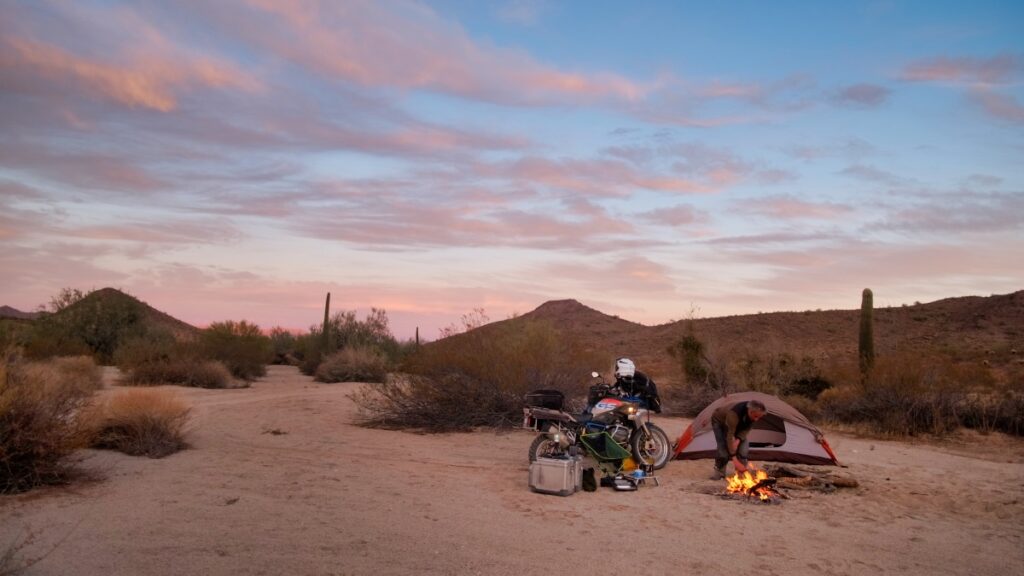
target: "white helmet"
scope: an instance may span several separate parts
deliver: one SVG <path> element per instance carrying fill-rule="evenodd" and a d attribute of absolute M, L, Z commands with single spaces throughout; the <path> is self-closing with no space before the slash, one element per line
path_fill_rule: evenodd
<path fill-rule="evenodd" d="M 636 370 L 634 362 L 627 358 L 620 358 L 616 360 L 614 374 L 616 379 L 633 379 Z"/>

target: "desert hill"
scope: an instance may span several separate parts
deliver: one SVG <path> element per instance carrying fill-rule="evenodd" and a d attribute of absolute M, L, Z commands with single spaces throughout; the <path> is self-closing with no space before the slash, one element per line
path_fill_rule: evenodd
<path fill-rule="evenodd" d="M 668 346 L 686 334 L 692 333 L 713 350 L 790 353 L 798 357 L 809 356 L 818 359 L 857 355 L 860 309 L 766 313 L 686 320 L 655 326 L 645 326 L 601 313 L 574 300 L 559 300 L 545 303 L 530 313 L 502 322 L 515 322 L 530 319 L 547 320 L 560 330 L 572 333 L 590 347 L 607 355 L 609 367 L 615 357 L 628 356 L 637 361 L 641 369 L 655 376 L 672 378 L 677 363 L 667 352 Z M 958 297 L 909 306 L 874 308 L 876 348 L 879 354 L 895 351 L 945 350 L 962 357 L 983 357 L 996 364 L 1021 361 L 1024 350 L 1024 294 L 1024 290 L 1004 295 Z"/>
<path fill-rule="evenodd" d="M 44 312 L 36 313 L 23 313 L 9 306 L 0 306 L 0 319 L 6 320 L 35 321 L 44 318 L 58 320 L 79 317 L 90 317 L 118 310 L 133 315 L 132 322 L 148 328 L 153 328 L 168 332 L 180 339 L 191 339 L 199 333 L 199 329 L 152 307 L 137 298 L 114 288 L 107 287 L 90 292 L 78 301 L 55 313 Z"/>
<path fill-rule="evenodd" d="M 29 312 L 24 312 L 7 305 L 0 306 L 0 319 L 30 320 L 36 317 L 37 313 Z"/>
<path fill-rule="evenodd" d="M 57 314 L 73 314 L 80 310 L 100 307 L 111 308 L 118 306 L 129 306 L 135 309 L 139 317 L 139 324 L 151 329 L 155 328 L 169 332 L 179 339 L 191 339 L 199 333 L 199 329 L 152 307 L 138 299 L 117 289 L 108 287 L 91 292 L 81 300 L 69 306 Z"/>

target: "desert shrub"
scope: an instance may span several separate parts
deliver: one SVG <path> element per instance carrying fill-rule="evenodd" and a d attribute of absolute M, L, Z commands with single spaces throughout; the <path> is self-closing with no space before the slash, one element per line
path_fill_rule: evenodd
<path fill-rule="evenodd" d="M 274 356 L 272 362 L 273 364 L 284 365 L 292 365 L 297 363 L 298 359 L 296 352 L 296 336 L 289 331 L 281 327 L 277 326 L 270 330 L 269 336 Z"/>
<path fill-rule="evenodd" d="M 519 322 L 515 324 L 501 323 L 477 329 L 420 347 L 403 362 L 404 374 L 377 386 L 363 387 L 353 395 L 364 424 L 396 428 L 417 428 L 430 431 L 463 430 L 478 426 L 500 426 L 520 422 L 524 394 L 530 390 L 543 388 L 561 390 L 568 397 L 583 396 L 593 367 L 607 363 L 607 357 L 585 349 L 572 338 L 559 332 L 549 323 L 537 321 Z"/>
<path fill-rule="evenodd" d="M 862 424 L 880 433 L 894 435 L 943 434 L 960 426 L 972 424 L 968 415 L 977 410 L 979 390 L 989 390 L 992 384 L 991 375 L 972 367 L 955 364 L 947 357 L 918 353 L 895 353 L 877 357 L 874 366 L 864 381 L 850 373 L 857 369 L 847 365 L 843 376 L 837 379 L 845 384 L 823 391 L 818 398 L 818 406 L 823 416 L 836 422 Z"/>
<path fill-rule="evenodd" d="M 121 380 L 121 384 L 133 386 L 151 386 L 168 384 L 193 387 L 217 389 L 232 387 L 232 375 L 224 365 L 217 361 L 197 361 L 189 359 L 170 359 L 141 364 L 127 370 Z"/>
<path fill-rule="evenodd" d="M 296 338 L 296 355 L 299 360 L 300 371 L 308 375 L 315 375 L 320 363 L 335 352 L 349 348 L 374 349 L 385 355 L 389 362 L 395 363 L 399 361 L 405 349 L 390 332 L 389 323 L 386 311 L 374 307 L 364 319 L 357 319 L 355 311 L 339 311 L 330 318 L 328 325 L 328 338 L 324 339 L 323 326 L 311 326 L 308 334 Z"/>
<path fill-rule="evenodd" d="M 135 389 L 123 391 L 112 397 L 92 411 L 89 418 L 92 431 L 92 446 L 99 448 L 111 448 L 130 455 L 143 455 L 153 458 L 162 458 L 185 447 L 184 432 L 188 419 L 190 408 L 168 390 Z"/>
<path fill-rule="evenodd" d="M 27 363 L 15 353 L 7 351 L 0 358 L 0 493 L 19 492 L 39 485 L 65 482 L 74 471 L 66 459 L 74 450 L 82 446 L 85 440 L 79 415 L 95 389 L 95 381 L 84 362 L 77 360 L 65 362 Z"/>
<path fill-rule="evenodd" d="M 205 358 L 222 362 L 235 377 L 250 381 L 266 374 L 266 365 L 273 360 L 273 351 L 270 339 L 262 333 L 258 326 L 243 320 L 239 322 L 232 321 L 216 322 L 210 325 L 200 336 L 198 345 L 200 352 Z"/>
<path fill-rule="evenodd" d="M 673 414 L 691 418 L 697 416 L 704 408 L 728 392 L 724 390 L 700 384 L 685 383 L 679 386 L 659 388 L 659 392 L 662 396 L 662 401 L 665 411 Z"/>
<path fill-rule="evenodd" d="M 320 364 L 316 371 L 315 380 L 321 382 L 370 382 L 379 383 L 383 382 L 387 374 L 389 367 L 387 358 L 377 348 L 359 346 L 345 348 L 325 358 Z"/>
<path fill-rule="evenodd" d="M 1019 436 L 1024 436 L 1024 390 L 1008 387 L 999 389 L 994 389 L 988 392 L 971 394 L 959 413 L 960 418 L 963 425 L 984 432 L 998 431 Z"/>
<path fill-rule="evenodd" d="M 166 361 L 171 359 L 191 356 L 195 355 L 194 347 L 188 343 L 179 343 L 170 332 L 157 329 L 151 329 L 142 334 L 136 335 L 125 340 L 115 353 L 113 359 L 116 366 L 123 370 L 129 370 L 138 366 Z"/>
<path fill-rule="evenodd" d="M 127 340 L 117 351 L 114 358 L 123 375 L 120 382 L 122 385 L 147 386 L 168 384 L 204 388 L 226 388 L 232 384 L 232 376 L 226 367 L 218 361 L 205 359 L 195 343 L 188 341 L 178 341 L 169 331 L 151 330 L 146 333 Z"/>

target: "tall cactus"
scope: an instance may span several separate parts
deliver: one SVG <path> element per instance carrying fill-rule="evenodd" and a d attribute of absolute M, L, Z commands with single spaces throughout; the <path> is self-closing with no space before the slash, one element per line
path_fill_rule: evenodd
<path fill-rule="evenodd" d="M 859 337 L 859 364 L 862 381 L 866 381 L 869 374 L 874 365 L 875 357 L 873 325 L 873 295 L 871 289 L 865 288 L 862 293 L 862 298 Z"/>
<path fill-rule="evenodd" d="M 326 297 L 324 318 L 321 349 L 324 355 L 331 353 L 331 336 L 329 310 L 330 312 L 330 292 L 328 292 Z"/>

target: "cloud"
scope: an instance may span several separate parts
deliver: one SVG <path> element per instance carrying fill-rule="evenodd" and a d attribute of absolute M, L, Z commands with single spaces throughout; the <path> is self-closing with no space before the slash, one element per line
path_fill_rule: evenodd
<path fill-rule="evenodd" d="M 836 91 L 830 96 L 830 100 L 835 104 L 860 108 L 875 108 L 885 103 L 891 92 L 888 88 L 872 84 L 861 83 L 847 86 Z"/>
<path fill-rule="evenodd" d="M 974 102 L 981 106 L 988 114 L 996 118 L 1017 123 L 1024 123 L 1024 106 L 1013 96 L 1000 94 L 986 89 L 973 89 L 969 94 L 969 98 Z"/>
<path fill-rule="evenodd" d="M 180 53 L 146 54 L 147 46 L 134 46 L 130 64 L 113 64 L 91 60 L 78 54 L 74 54 L 54 45 L 18 37 L 5 37 L 0 45 L 0 74 L 7 89 L 36 94 L 58 94 L 61 99 L 84 97 L 103 99 L 133 108 L 142 108 L 160 112 L 169 112 L 178 107 L 178 92 L 198 87 L 255 90 L 260 86 L 255 79 L 228 63 L 208 57 L 183 57 Z"/>
<path fill-rule="evenodd" d="M 677 228 L 687 227 L 691 227 L 695 225 L 705 225 L 711 222 L 710 214 L 702 210 L 697 209 L 689 205 L 680 204 L 672 207 L 662 208 L 640 213 L 636 216 L 655 224 Z"/>
<path fill-rule="evenodd" d="M 546 4 L 541 0 L 507 0 L 498 8 L 497 15 L 502 20 L 511 23 L 526 26 L 533 26 L 539 21 L 545 11 L 551 8 L 550 4 Z"/>
<path fill-rule="evenodd" d="M 791 156 L 800 160 L 811 161 L 826 158 L 841 158 L 849 160 L 857 160 L 877 154 L 878 150 L 872 143 L 860 138 L 850 138 L 844 141 L 834 144 L 811 144 L 803 143 L 787 147 L 786 150 Z"/>
<path fill-rule="evenodd" d="M 912 201 L 911 205 L 893 209 L 881 222 L 871 225 L 870 229 L 898 230 L 933 235 L 983 234 L 1024 229 L 1024 193 L 998 193 L 984 194 L 962 193 L 920 195 L 916 198 L 904 198 Z"/>
<path fill-rule="evenodd" d="M 903 81 L 959 84 L 975 84 L 992 85 L 1005 84 L 1024 72 L 1024 62 L 1019 56 L 1012 54 L 1001 54 L 988 58 L 964 57 L 937 57 L 915 61 L 905 65 L 899 76 Z"/>
<path fill-rule="evenodd" d="M 287 3 L 264 0 L 247 0 L 242 6 L 202 3 L 194 5 L 226 35 L 320 75 L 365 86 L 431 91 L 476 100 L 515 105 L 611 100 L 634 100 L 643 96 L 648 88 L 621 76 L 609 73 L 564 71 L 542 63 L 521 52 L 474 41 L 461 26 L 443 19 L 427 6 L 416 2 L 381 2 L 363 1 L 343 3 L 309 0 Z"/>
<path fill-rule="evenodd" d="M 675 292 L 675 283 L 669 273 L 669 268 L 643 256 L 633 256 L 613 260 L 603 264 L 589 264 L 576 261 L 561 261 L 544 266 L 541 270 L 540 274 L 571 280 L 568 285 L 576 284 L 587 289 L 597 290 L 601 292 L 648 293 L 658 293 L 669 294 Z"/>
<path fill-rule="evenodd" d="M 839 174 L 855 178 L 872 183 L 884 184 L 890 186 L 899 186 L 907 184 L 907 180 L 895 174 L 870 165 L 862 164 L 855 164 L 847 167 L 840 171 Z"/>
<path fill-rule="evenodd" d="M 945 84 L 964 90 L 967 100 L 980 108 L 992 118 L 1017 123 L 1024 122 L 1024 106 L 1014 96 L 1001 92 L 1017 84 L 1024 75 L 1024 58 L 1015 54 L 1000 54 L 989 58 L 961 57 L 952 58 L 941 57 L 924 60 L 908 64 L 901 73 L 900 78 L 906 81 Z"/>
<path fill-rule="evenodd" d="M 781 195 L 777 196 L 744 199 L 737 207 L 739 211 L 750 213 L 783 220 L 806 219 L 833 220 L 847 216 L 854 210 L 851 206 L 839 203 L 807 201 L 790 195 Z"/>

